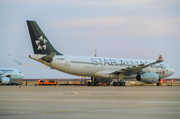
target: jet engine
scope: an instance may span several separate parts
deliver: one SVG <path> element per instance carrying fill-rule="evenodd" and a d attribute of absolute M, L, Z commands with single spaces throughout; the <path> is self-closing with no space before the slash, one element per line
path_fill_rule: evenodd
<path fill-rule="evenodd" d="M 142 82 L 151 83 L 155 83 L 159 81 L 159 76 L 155 73 L 145 73 L 141 74 L 138 74 L 136 77 L 137 80 Z"/>
<path fill-rule="evenodd" d="M 0 78 L 0 83 L 5 84 L 11 83 L 10 82 L 10 78 L 8 77 L 4 77 Z"/>
<path fill-rule="evenodd" d="M 2 73 L 4 72 L 0 71 L 0 75 L 4 74 Z"/>

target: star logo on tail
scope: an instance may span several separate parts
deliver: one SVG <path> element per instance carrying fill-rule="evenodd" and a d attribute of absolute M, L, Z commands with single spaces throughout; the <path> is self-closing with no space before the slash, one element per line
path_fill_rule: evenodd
<path fill-rule="evenodd" d="M 46 50 L 46 46 L 47 48 L 46 44 L 48 41 L 47 40 L 42 37 L 44 36 L 40 36 L 39 39 L 35 40 L 36 45 L 38 46 L 37 49 L 38 50 L 42 50 L 42 49 Z M 44 45 L 41 45 L 42 44 Z"/>

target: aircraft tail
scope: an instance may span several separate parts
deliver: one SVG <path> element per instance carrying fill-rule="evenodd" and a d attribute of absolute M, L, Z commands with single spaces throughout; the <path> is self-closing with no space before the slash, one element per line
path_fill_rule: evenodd
<path fill-rule="evenodd" d="M 56 50 L 51 44 L 47 38 L 39 27 L 35 21 L 27 21 L 27 25 L 28 25 L 29 32 L 31 39 L 32 44 L 34 52 L 34 54 L 50 54 L 52 52 L 56 53 L 56 55 L 63 55 L 57 51 Z"/>

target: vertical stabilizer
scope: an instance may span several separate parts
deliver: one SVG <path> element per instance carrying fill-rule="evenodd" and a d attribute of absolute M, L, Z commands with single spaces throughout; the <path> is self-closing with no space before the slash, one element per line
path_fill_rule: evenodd
<path fill-rule="evenodd" d="M 34 54 L 50 54 L 52 52 L 56 53 L 58 55 L 63 55 L 57 51 L 56 50 L 51 44 L 47 38 L 39 27 L 35 21 L 27 21 L 27 25 L 28 25 L 29 32 L 31 39 L 32 44 L 34 52 Z"/>

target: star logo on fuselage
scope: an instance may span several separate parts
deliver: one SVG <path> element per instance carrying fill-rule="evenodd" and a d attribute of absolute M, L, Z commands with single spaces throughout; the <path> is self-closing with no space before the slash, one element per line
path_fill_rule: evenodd
<path fill-rule="evenodd" d="M 40 36 L 39 39 L 35 40 L 36 45 L 38 46 L 37 49 L 38 50 L 42 50 L 42 49 L 46 50 L 46 46 L 47 48 L 46 44 L 48 41 L 47 40 L 42 37 L 44 36 Z"/>

